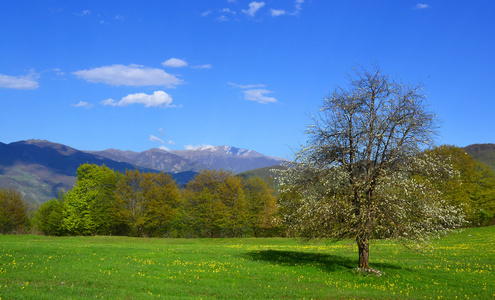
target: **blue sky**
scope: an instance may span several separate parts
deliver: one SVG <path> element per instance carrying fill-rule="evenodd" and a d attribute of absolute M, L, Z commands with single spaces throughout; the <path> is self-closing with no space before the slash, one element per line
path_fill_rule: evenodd
<path fill-rule="evenodd" d="M 345 74 L 358 65 L 368 68 L 377 62 L 384 72 L 410 83 L 424 82 L 428 102 L 442 121 L 438 143 L 464 146 L 475 143 L 495 143 L 495 1 L 453 1 L 365 0 L 359 1 L 277 0 L 255 1 L 234 0 L 128 1 L 72 1 L 62 0 L 30 1 L 3 1 L 0 11 L 0 142 L 6 143 L 34 138 L 50 140 L 84 150 L 115 149 L 141 151 L 154 147 L 175 150 L 202 145 L 227 145 L 254 150 L 267 155 L 291 158 L 292 150 L 307 142 L 304 131 L 311 122 L 309 115 L 316 112 L 323 100 L 337 85 L 346 86 Z"/>

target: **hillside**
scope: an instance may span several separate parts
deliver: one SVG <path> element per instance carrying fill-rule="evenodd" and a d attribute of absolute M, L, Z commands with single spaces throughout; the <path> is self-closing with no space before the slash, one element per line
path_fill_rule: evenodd
<path fill-rule="evenodd" d="M 495 144 L 489 143 L 487 144 L 475 144 L 464 147 L 464 150 L 475 159 L 485 164 L 490 167 L 494 172 L 495 170 Z"/>
<path fill-rule="evenodd" d="M 139 166 L 169 173 L 176 173 L 188 171 L 196 172 L 207 167 L 198 162 L 192 161 L 167 151 L 154 148 L 141 152 L 125 151 L 114 149 L 109 149 L 102 151 L 86 151 L 86 152 L 110 159 L 120 162 L 124 162 Z"/>
<path fill-rule="evenodd" d="M 274 165 L 268 167 L 260 168 L 243 172 L 239 174 L 239 176 L 246 180 L 250 178 L 258 177 L 262 179 L 269 184 L 270 188 L 271 187 L 277 194 L 279 189 L 278 183 L 276 179 L 277 174 L 273 171 L 276 170 L 282 170 L 287 168 L 281 165 Z"/>

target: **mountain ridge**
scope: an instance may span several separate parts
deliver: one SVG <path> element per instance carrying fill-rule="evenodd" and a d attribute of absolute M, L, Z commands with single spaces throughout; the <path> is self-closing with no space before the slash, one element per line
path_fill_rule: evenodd
<path fill-rule="evenodd" d="M 85 151 L 85 152 L 97 155 L 118 161 L 125 162 L 161 171 L 175 173 L 187 171 L 198 172 L 203 169 L 223 169 L 237 173 L 273 165 L 279 165 L 284 159 L 264 155 L 253 150 L 249 150 L 230 146 L 202 146 L 190 149 L 169 151 L 156 148 L 152 148 L 141 152 L 137 152 L 126 150 L 109 149 L 101 151 Z"/>

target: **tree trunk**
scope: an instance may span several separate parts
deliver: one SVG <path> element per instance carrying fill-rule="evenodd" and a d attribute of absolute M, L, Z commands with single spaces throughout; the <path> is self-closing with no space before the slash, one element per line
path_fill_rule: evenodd
<path fill-rule="evenodd" d="M 369 269 L 369 238 L 370 237 L 367 236 L 363 237 L 357 237 L 357 242 L 359 253 L 359 268 Z"/>

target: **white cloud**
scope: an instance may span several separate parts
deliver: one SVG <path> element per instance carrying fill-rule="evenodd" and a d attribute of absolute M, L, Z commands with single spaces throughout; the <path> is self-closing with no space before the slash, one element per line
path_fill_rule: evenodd
<path fill-rule="evenodd" d="M 266 90 L 261 88 L 266 86 L 264 84 L 242 85 L 234 83 L 229 82 L 228 84 L 241 89 L 243 90 L 242 92 L 244 95 L 245 100 L 253 101 L 264 104 L 277 102 L 278 101 L 274 98 L 265 96 L 265 94 L 273 93 L 273 91 Z"/>
<path fill-rule="evenodd" d="M 277 102 L 278 101 L 274 98 L 265 96 L 265 94 L 273 93 L 274 92 L 264 89 L 252 89 L 248 90 L 242 91 L 246 100 L 253 101 L 264 104 Z"/>
<path fill-rule="evenodd" d="M 206 11 L 202 13 L 201 14 L 202 17 L 205 17 L 209 15 L 209 14 L 213 11 L 209 10 L 207 11 Z"/>
<path fill-rule="evenodd" d="M 188 66 L 188 63 L 184 60 L 179 59 L 175 58 L 171 58 L 161 64 L 165 67 L 174 67 L 172 68 L 184 67 Z"/>
<path fill-rule="evenodd" d="M 425 4 L 419 3 L 415 5 L 414 9 L 425 9 L 429 8 L 429 5 Z"/>
<path fill-rule="evenodd" d="M 56 75 L 62 76 L 65 75 L 65 71 L 64 73 L 61 69 L 57 68 L 52 69 L 49 71 L 52 71 L 56 73 Z"/>
<path fill-rule="evenodd" d="M 117 86 L 125 85 L 126 86 L 158 86 L 173 87 L 183 83 L 183 80 L 179 79 L 175 76 L 167 73 L 161 69 L 149 68 L 138 65 L 131 65 L 127 66 L 118 64 L 116 65 L 110 65 L 92 69 L 73 72 L 74 75 L 89 82 L 96 83 L 104 83 Z"/>
<path fill-rule="evenodd" d="M 223 15 L 215 19 L 216 21 L 223 22 L 229 21 L 229 19 L 225 16 Z"/>
<path fill-rule="evenodd" d="M 286 14 L 288 13 L 284 10 L 281 10 L 271 9 L 271 15 L 274 17 L 281 16 Z"/>
<path fill-rule="evenodd" d="M 245 10 L 243 10 L 241 11 L 249 16 L 254 17 L 258 10 L 262 8 L 265 4 L 264 2 L 252 2 L 250 3 L 249 4 L 249 9 Z"/>
<path fill-rule="evenodd" d="M 80 102 L 76 104 L 72 104 L 73 107 L 80 107 L 84 108 L 89 109 L 93 107 L 93 105 L 89 103 L 84 101 L 80 101 Z"/>
<path fill-rule="evenodd" d="M 294 9 L 294 11 L 292 12 L 288 12 L 285 10 L 279 9 L 281 10 L 275 9 L 271 9 L 271 15 L 274 17 L 276 17 L 284 15 L 288 15 L 295 16 L 299 14 L 299 13 L 302 9 L 302 5 L 304 2 L 304 0 L 295 0 Z"/>
<path fill-rule="evenodd" d="M 229 13 L 235 15 L 236 13 L 237 12 L 233 11 L 229 8 L 225 8 L 219 11 L 222 13 Z"/>
<path fill-rule="evenodd" d="M 149 140 L 152 141 L 157 141 L 163 144 L 165 144 L 165 141 L 158 137 L 151 134 Z M 159 128 L 158 130 L 160 134 L 160 135 L 165 136 L 165 133 L 162 128 Z M 170 151 L 170 149 L 164 146 L 160 146 L 160 149 L 168 151 Z M 175 145 L 175 142 L 171 140 L 170 140 L 166 143 L 169 145 Z"/>
<path fill-rule="evenodd" d="M 14 89 L 22 89 L 26 90 L 31 89 L 36 89 L 40 86 L 37 81 L 39 78 L 39 74 L 31 70 L 27 76 L 12 76 L 4 75 L 0 74 L 0 87 Z"/>
<path fill-rule="evenodd" d="M 245 89 L 250 89 L 264 87 L 266 86 L 263 84 L 244 85 L 242 85 L 234 83 L 229 82 L 228 84 L 238 88 Z"/>
<path fill-rule="evenodd" d="M 120 15 L 117 15 L 113 18 L 116 20 L 124 20 L 124 16 Z"/>
<path fill-rule="evenodd" d="M 295 7 L 296 11 L 299 11 L 303 8 L 301 7 L 304 2 L 304 0 L 295 0 Z"/>
<path fill-rule="evenodd" d="M 165 142 L 161 139 L 157 137 L 154 135 L 150 135 L 149 140 L 153 142 L 154 141 L 161 142 L 159 143 L 165 144 Z"/>
<path fill-rule="evenodd" d="M 147 107 L 176 107 L 173 105 L 171 105 L 172 99 L 168 94 L 163 91 L 156 91 L 151 95 L 143 93 L 129 94 L 128 96 L 124 97 L 118 102 L 113 99 L 108 99 L 101 102 L 102 105 L 109 106 L 127 106 L 133 104 L 143 104 Z"/>
<path fill-rule="evenodd" d="M 198 65 L 192 66 L 192 68 L 201 69 L 208 69 L 212 68 L 212 65 L 210 64 L 204 64 L 202 65 Z"/>
<path fill-rule="evenodd" d="M 92 14 L 90 13 L 92 12 L 88 9 L 86 10 L 84 10 L 79 13 L 76 13 L 77 16 L 84 16 Z"/>

